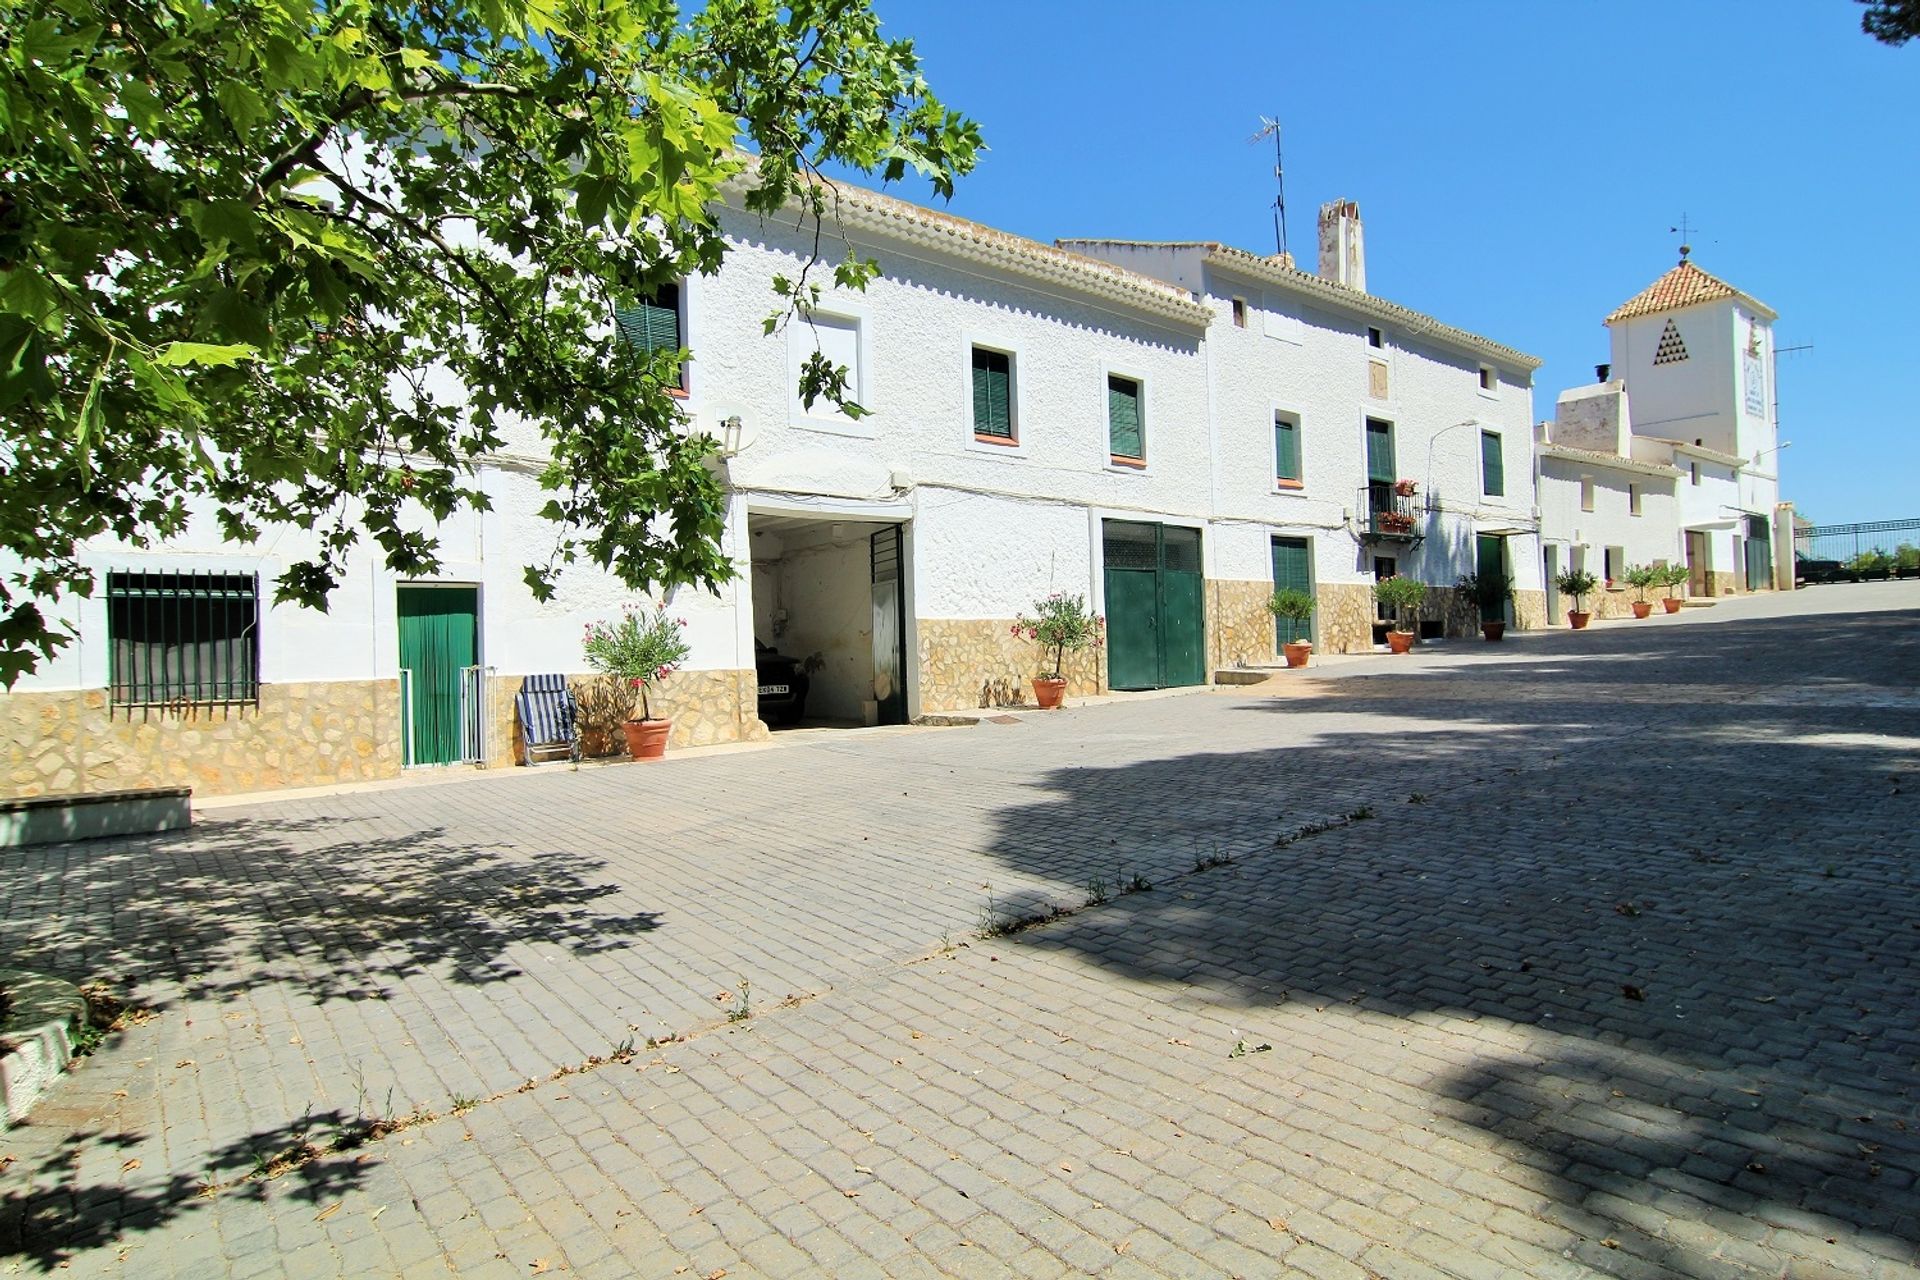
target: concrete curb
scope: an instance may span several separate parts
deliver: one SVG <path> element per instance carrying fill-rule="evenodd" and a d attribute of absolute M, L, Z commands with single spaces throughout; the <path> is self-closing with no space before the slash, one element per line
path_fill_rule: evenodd
<path fill-rule="evenodd" d="M 13 1005 L 0 1028 L 0 1130 L 21 1123 L 35 1103 L 56 1083 L 73 1057 L 75 1034 L 87 1017 L 87 1004 L 76 985 L 39 972 L 0 968 L 0 984 L 7 988 Z"/>

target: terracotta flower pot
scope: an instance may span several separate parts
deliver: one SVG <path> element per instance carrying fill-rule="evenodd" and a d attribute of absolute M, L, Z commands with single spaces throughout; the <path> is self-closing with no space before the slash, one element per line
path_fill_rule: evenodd
<path fill-rule="evenodd" d="M 1395 654 L 1406 654 L 1410 652 L 1416 634 L 1410 631 L 1391 630 L 1386 633 L 1390 651 Z"/>
<path fill-rule="evenodd" d="M 634 760 L 655 759 L 662 758 L 666 752 L 672 723 L 671 719 L 625 720 L 623 727 L 630 755 Z"/>
<path fill-rule="evenodd" d="M 1497 642 L 1502 641 L 1506 624 L 1502 621 L 1483 621 L 1481 627 L 1485 640 L 1489 642 Z"/>
<path fill-rule="evenodd" d="M 1683 599 L 1675 597 L 1666 597 L 1661 600 L 1666 613 L 1671 614 L 1679 613 L 1683 606 Z"/>
<path fill-rule="evenodd" d="M 1650 616 L 1652 608 L 1651 602 L 1635 601 L 1631 605 L 1635 618 L 1644 619 Z"/>
<path fill-rule="evenodd" d="M 1586 628 L 1592 616 L 1590 612 L 1569 611 L 1567 615 L 1570 627 L 1577 630 Z"/>
<path fill-rule="evenodd" d="M 1309 641 L 1285 642 L 1283 649 L 1286 665 L 1290 668 L 1302 668 L 1308 665 L 1312 646 Z"/>
<path fill-rule="evenodd" d="M 1035 677 L 1032 681 L 1036 703 L 1040 709 L 1057 709 L 1061 707 L 1067 683 L 1064 678 Z"/>

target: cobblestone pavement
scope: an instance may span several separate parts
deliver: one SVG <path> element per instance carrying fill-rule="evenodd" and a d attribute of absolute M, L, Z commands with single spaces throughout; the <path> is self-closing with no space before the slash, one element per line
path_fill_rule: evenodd
<path fill-rule="evenodd" d="M 858 1276 L 1920 1276 L 1920 914 L 1914 894 L 1920 847 L 1920 589 L 1866 583 L 1634 622 L 1285 674 L 1256 688 L 1085 708 L 1009 724 L 843 737 L 763 752 L 469 781 L 217 811 L 180 837 L 0 852 L 0 952 L 10 962 L 102 979 L 158 1011 L 105 1043 L 0 1149 L 0 1273 L 89 1275 Z M 1054 906 L 1073 914 L 1005 936 L 978 932 Z"/>

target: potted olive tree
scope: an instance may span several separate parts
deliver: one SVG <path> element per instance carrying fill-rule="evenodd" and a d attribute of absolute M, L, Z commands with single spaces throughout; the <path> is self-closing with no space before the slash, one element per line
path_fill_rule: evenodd
<path fill-rule="evenodd" d="M 1506 623 L 1506 604 L 1514 598 L 1514 590 L 1511 577 L 1503 573 L 1489 571 L 1461 575 L 1457 584 L 1459 590 L 1468 594 L 1476 603 L 1481 619 L 1480 624 L 1484 639 L 1490 643 L 1502 640 Z"/>
<path fill-rule="evenodd" d="M 648 611 L 629 606 L 615 622 L 597 621 L 586 626 L 583 644 L 585 660 L 595 670 L 617 679 L 636 691 L 638 718 L 629 717 L 622 725 L 632 759 L 660 759 L 665 753 L 672 724 L 671 717 L 653 718 L 649 694 L 657 683 L 666 679 L 691 652 L 683 636 L 685 620 L 668 617 L 663 604 Z"/>
<path fill-rule="evenodd" d="M 1659 566 L 1649 565 L 1629 566 L 1624 575 L 1625 581 L 1637 591 L 1639 597 L 1630 604 L 1636 619 L 1644 619 L 1650 616 L 1652 605 L 1647 598 L 1647 590 L 1660 584 L 1662 571 Z"/>
<path fill-rule="evenodd" d="M 1042 646 L 1043 671 L 1032 680 L 1036 703 L 1042 709 L 1057 709 L 1061 706 L 1067 683 L 1063 670 L 1065 653 L 1084 650 L 1099 643 L 1103 623 L 1087 611 L 1085 597 L 1056 592 L 1034 604 L 1035 616 L 1030 618 L 1023 614 L 1013 623 L 1013 633 L 1037 642 Z"/>
<path fill-rule="evenodd" d="M 1393 624 L 1387 635 L 1390 651 L 1396 654 L 1409 653 L 1416 635 L 1410 623 L 1409 614 L 1416 615 L 1427 591 L 1426 584 L 1416 579 L 1396 575 L 1377 581 L 1373 587 L 1374 597 L 1381 607 L 1391 613 Z"/>
<path fill-rule="evenodd" d="M 1312 646 L 1305 636 L 1316 605 L 1315 597 L 1307 592 L 1291 588 L 1283 588 L 1275 592 L 1267 603 L 1267 608 L 1275 617 L 1277 627 L 1283 629 L 1285 639 L 1282 647 L 1288 668 L 1307 667 Z"/>
<path fill-rule="evenodd" d="M 1584 607 L 1584 598 L 1598 586 L 1598 580 L 1590 571 L 1569 569 L 1556 574 L 1555 583 L 1558 591 L 1572 598 L 1573 606 L 1567 616 L 1571 629 L 1584 629 L 1588 624 L 1592 616 Z"/>
<path fill-rule="evenodd" d="M 1688 584 L 1691 574 L 1685 563 L 1667 562 L 1656 567 L 1658 571 L 1657 585 L 1666 589 L 1667 593 L 1662 599 L 1663 606 L 1668 615 L 1680 612 L 1683 605 L 1683 599 L 1673 594 L 1673 589 Z"/>

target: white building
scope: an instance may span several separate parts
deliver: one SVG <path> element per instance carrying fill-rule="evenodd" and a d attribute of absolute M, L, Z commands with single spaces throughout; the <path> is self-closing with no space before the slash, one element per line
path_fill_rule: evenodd
<path fill-rule="evenodd" d="M 731 250 L 719 272 L 663 291 L 621 326 L 690 349 L 681 402 L 691 426 L 723 441 L 727 551 L 741 575 L 717 593 L 677 592 L 693 654 L 662 695 L 680 744 L 761 736 L 756 649 L 773 649 L 810 669 L 809 717 L 840 723 L 885 722 L 1025 700 L 1040 657 L 1012 623 L 1050 591 L 1083 595 L 1107 623 L 1107 647 L 1070 667 L 1074 693 L 1205 683 L 1220 666 L 1272 663 L 1279 639 L 1263 603 L 1280 582 L 1316 591 L 1321 649 L 1363 649 L 1374 641 L 1369 585 L 1377 573 L 1413 573 L 1442 588 L 1481 564 L 1518 578 L 1521 622 L 1538 619 L 1542 600 L 1527 446 L 1534 358 L 1364 293 L 1357 210 L 1333 205 L 1330 280 L 1219 245 L 1040 244 L 870 192 L 841 188 L 834 229 L 884 270 L 864 291 L 829 290 L 809 318 L 765 334 L 773 276 L 797 277 L 815 242 L 788 222 L 722 210 Z M 369 550 L 322 614 L 271 605 L 260 589 L 308 551 L 302 534 L 276 531 L 257 545 L 226 545 L 208 520 L 169 544 L 139 550 L 103 539 L 86 549 L 103 589 L 64 607 L 77 641 L 0 702 L 11 794 L 184 783 L 222 792 L 389 776 L 411 763 L 508 763 L 517 756 L 512 694 L 528 674 L 565 673 L 582 696 L 589 752 L 617 750 L 628 695 L 584 673 L 582 627 L 633 602 L 610 576 L 570 569 L 550 604 L 530 598 L 520 568 L 549 542 L 532 434 L 481 467 L 491 511 L 461 514 L 439 527 L 443 568 L 431 581 L 398 581 Z M 815 347 L 849 368 L 860 419 L 798 401 L 795 374 Z M 1439 592 L 1429 616 L 1433 630 L 1471 631 L 1474 609 Z"/>
<path fill-rule="evenodd" d="M 1572 566 L 1616 581 L 1627 565 L 1677 560 L 1689 565 L 1689 592 L 1699 597 L 1791 587 L 1791 513 L 1779 500 L 1778 459 L 1771 308 L 1693 265 L 1684 246 L 1680 263 L 1608 316 L 1612 362 L 1598 370 L 1601 381 L 1562 393 L 1553 422 L 1540 425 L 1536 443 L 1547 575 Z M 1627 597 L 1604 586 L 1592 603 L 1601 615 L 1626 612 Z"/>

